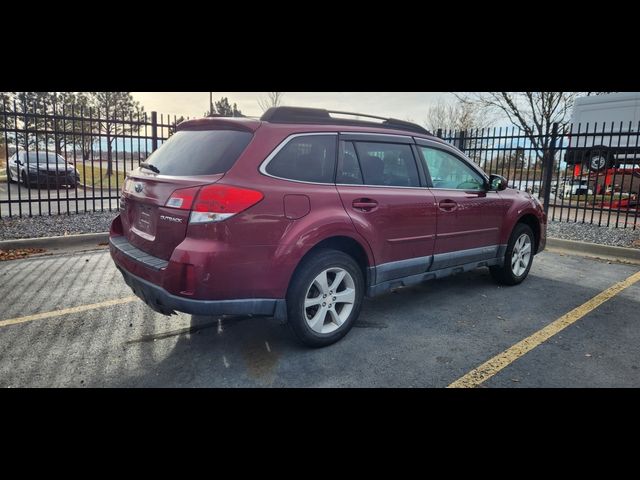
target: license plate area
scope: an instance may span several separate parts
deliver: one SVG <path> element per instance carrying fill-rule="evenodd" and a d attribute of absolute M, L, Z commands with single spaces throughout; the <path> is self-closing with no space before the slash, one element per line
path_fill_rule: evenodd
<path fill-rule="evenodd" d="M 135 207 L 136 211 L 135 220 L 133 227 L 137 234 L 148 240 L 154 240 L 155 232 L 156 227 L 155 222 L 154 208 L 143 204 L 136 204 Z"/>

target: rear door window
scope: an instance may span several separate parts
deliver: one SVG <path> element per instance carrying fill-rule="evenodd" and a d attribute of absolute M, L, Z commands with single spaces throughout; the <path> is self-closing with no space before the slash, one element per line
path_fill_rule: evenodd
<path fill-rule="evenodd" d="M 160 175 L 183 176 L 211 175 L 225 173 L 229 170 L 245 149 L 251 140 L 253 135 L 248 132 L 228 130 L 182 130 L 173 135 L 148 157 L 147 163 L 157 168 Z"/>
<path fill-rule="evenodd" d="M 320 183 L 333 183 L 336 163 L 336 134 L 329 135 L 306 135 L 292 138 L 267 165 L 265 171 L 270 175 L 281 178 L 293 180 Z"/>
<path fill-rule="evenodd" d="M 369 142 L 354 142 L 365 185 L 416 187 L 420 186 L 418 171 L 411 147 L 406 144 L 376 143 Z"/>
<path fill-rule="evenodd" d="M 340 153 L 336 178 L 336 184 L 362 184 L 364 183 L 355 148 L 352 142 L 340 142 Z"/>

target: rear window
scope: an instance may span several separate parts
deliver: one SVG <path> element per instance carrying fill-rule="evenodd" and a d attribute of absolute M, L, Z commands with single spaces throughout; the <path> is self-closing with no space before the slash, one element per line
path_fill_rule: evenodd
<path fill-rule="evenodd" d="M 321 183 L 333 183 L 336 158 L 336 135 L 307 135 L 294 138 L 269 162 L 266 168 L 267 173 L 276 177 L 294 180 Z"/>
<path fill-rule="evenodd" d="M 252 138 L 252 133 L 228 130 L 212 130 L 196 131 L 184 130 L 176 133 L 148 158 L 147 163 L 156 167 L 161 175 L 184 176 L 221 174 L 228 171 L 248 145 Z"/>

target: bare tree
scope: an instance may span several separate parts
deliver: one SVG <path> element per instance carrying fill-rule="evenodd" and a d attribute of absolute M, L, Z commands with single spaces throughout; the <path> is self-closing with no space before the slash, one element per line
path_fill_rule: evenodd
<path fill-rule="evenodd" d="M 97 120 L 97 132 L 101 137 L 106 135 L 107 157 L 107 170 L 106 174 L 110 177 L 113 173 L 113 141 L 117 138 L 132 133 L 136 133 L 139 129 L 138 124 L 130 124 L 121 120 L 132 116 L 141 114 L 144 110 L 138 101 L 134 100 L 130 92 L 89 92 L 90 103 L 96 108 L 96 114 L 104 118 Z"/>
<path fill-rule="evenodd" d="M 547 151 L 550 145 L 553 124 L 557 123 L 562 127 L 570 122 L 570 114 L 576 98 L 585 94 L 584 92 L 483 92 L 481 93 L 474 93 L 454 94 L 463 103 L 475 106 L 482 112 L 489 114 L 498 113 L 505 115 L 514 126 L 520 127 L 540 157 Z"/>
<path fill-rule="evenodd" d="M 3 113 L 0 116 L 0 128 L 2 130 L 11 128 L 12 124 L 12 119 L 9 113 L 12 112 L 12 99 L 13 97 L 12 92 L 0 92 L 0 109 Z M 0 131 L 0 146 L 3 146 L 5 141 L 5 136 L 4 131 Z M 1 156 L 5 152 L 0 152 Z"/>
<path fill-rule="evenodd" d="M 261 109 L 265 112 L 267 110 L 272 107 L 277 107 L 282 105 L 282 101 L 284 96 L 284 92 L 268 92 L 267 97 L 258 99 L 258 104 Z"/>
<path fill-rule="evenodd" d="M 485 127 L 490 123 L 486 118 L 482 116 L 479 108 L 474 104 L 470 102 L 465 102 L 449 103 L 439 100 L 438 102 L 430 106 L 427 112 L 427 118 L 425 122 L 428 129 L 435 133 L 438 129 L 454 131 L 465 131 Z"/>
<path fill-rule="evenodd" d="M 560 127 L 560 132 L 570 121 L 570 114 L 576 99 L 581 96 L 593 94 L 601 94 L 606 92 L 469 92 L 460 94 L 454 94 L 461 102 L 476 106 L 482 112 L 488 114 L 498 113 L 506 116 L 512 125 L 521 129 L 532 147 L 536 155 L 535 163 L 545 165 L 550 161 L 554 170 L 557 166 L 556 159 L 549 159 L 553 126 L 556 122 Z"/>

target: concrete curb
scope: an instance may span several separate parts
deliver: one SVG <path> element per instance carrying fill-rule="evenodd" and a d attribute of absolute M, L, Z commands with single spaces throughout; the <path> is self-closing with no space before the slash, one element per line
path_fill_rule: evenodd
<path fill-rule="evenodd" d="M 108 231 L 101 233 L 96 233 L 51 237 L 33 238 L 9 240 L 0 241 L 0 250 L 6 250 L 24 248 L 36 248 L 55 249 L 72 248 L 79 249 L 96 247 L 100 243 L 104 243 L 108 242 Z"/>
<path fill-rule="evenodd" d="M 640 265 L 640 249 L 610 246 L 576 241 L 551 238 L 547 238 L 547 249 L 573 255 L 599 258 L 618 261 L 623 261 Z M 95 247 L 100 243 L 108 243 L 109 232 L 96 233 L 51 237 L 33 238 L 0 241 L 0 250 L 5 250 L 23 248 L 42 248 L 51 249 L 74 248 L 90 248 Z"/>
<path fill-rule="evenodd" d="M 549 250 L 556 251 L 572 255 L 599 258 L 608 260 L 621 261 L 640 265 L 640 249 L 603 245 L 591 243 L 553 238 L 547 238 L 547 243 L 546 245 Z"/>

